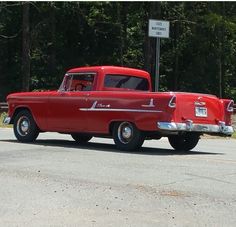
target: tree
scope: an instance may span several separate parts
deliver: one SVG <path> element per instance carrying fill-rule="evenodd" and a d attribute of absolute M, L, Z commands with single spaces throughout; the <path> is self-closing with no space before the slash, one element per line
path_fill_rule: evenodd
<path fill-rule="evenodd" d="M 160 91 L 166 91 L 170 90 L 182 91 L 212 93 L 225 98 L 236 98 L 236 66 L 235 62 L 236 56 L 236 5 L 232 2 L 59 2 L 0 2 L 0 101 L 4 100 L 7 94 L 14 91 L 25 90 L 57 89 L 63 75 L 69 68 L 87 65 L 121 65 L 148 70 L 154 83 L 155 55 L 155 39 L 148 37 L 148 19 L 170 20 L 170 39 L 161 39 L 160 74 Z"/>
<path fill-rule="evenodd" d="M 152 80 L 154 86 L 155 80 L 154 82 L 155 68 L 155 63 L 156 65 L 155 58 L 156 60 L 155 51 L 155 43 L 156 39 L 148 37 L 148 20 L 151 19 L 160 19 L 161 17 L 161 2 L 150 2 L 147 6 L 146 16 L 144 20 L 145 20 L 146 24 L 145 29 L 145 35 L 144 54 L 144 69 L 148 71 L 152 76 L 153 74 Z"/>
<path fill-rule="evenodd" d="M 29 9 L 30 7 L 29 2 L 24 2 L 22 5 L 22 12 L 23 16 L 22 23 L 22 91 L 29 91 L 30 73 L 30 33 L 29 28 L 30 30 L 29 17 Z"/>

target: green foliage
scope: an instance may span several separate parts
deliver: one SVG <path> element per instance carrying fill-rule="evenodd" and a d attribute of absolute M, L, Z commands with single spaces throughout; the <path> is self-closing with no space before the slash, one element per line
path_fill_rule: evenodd
<path fill-rule="evenodd" d="M 232 136 L 232 138 L 236 139 L 236 132 L 234 132 Z"/>
<path fill-rule="evenodd" d="M 4 112 L 0 114 L 0 127 L 9 128 L 13 127 L 10 125 L 4 125 L 3 122 L 4 117 L 8 116 L 6 115 L 8 114 Z"/>
<path fill-rule="evenodd" d="M 153 77 L 155 62 L 155 38 L 147 38 L 148 18 L 170 20 L 170 39 L 161 39 L 160 90 L 164 91 L 168 90 L 211 93 L 226 98 L 232 98 L 236 100 L 236 66 L 235 62 L 236 56 L 236 4 L 232 2 L 31 2 L 30 7 L 30 33 L 31 37 L 30 46 L 31 51 L 30 55 L 31 65 L 30 90 L 57 89 L 65 72 L 70 68 L 88 65 L 121 65 L 149 70 Z M 1 2 L 0 8 L 0 101 L 4 101 L 7 94 L 22 89 L 22 48 L 22 2 L 17 3 Z"/>

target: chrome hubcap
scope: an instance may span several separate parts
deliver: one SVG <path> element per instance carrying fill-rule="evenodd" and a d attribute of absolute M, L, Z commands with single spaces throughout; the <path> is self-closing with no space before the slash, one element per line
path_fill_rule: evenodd
<path fill-rule="evenodd" d="M 29 133 L 30 127 L 30 123 L 28 118 L 24 116 L 23 116 L 19 118 L 17 122 L 17 131 L 20 136 L 25 136 Z"/>
<path fill-rule="evenodd" d="M 118 137 L 121 143 L 122 142 L 123 144 L 127 144 L 132 140 L 133 134 L 133 129 L 132 125 L 128 122 L 124 122 L 122 123 L 121 123 L 118 129 Z"/>
<path fill-rule="evenodd" d="M 131 128 L 127 127 L 125 127 L 124 129 L 123 127 L 122 133 L 122 137 L 126 139 L 129 139 L 131 137 L 132 133 Z"/>

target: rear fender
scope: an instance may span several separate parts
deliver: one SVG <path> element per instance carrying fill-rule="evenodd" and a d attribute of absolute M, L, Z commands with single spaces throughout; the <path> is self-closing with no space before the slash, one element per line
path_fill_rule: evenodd
<path fill-rule="evenodd" d="M 221 101 L 223 108 L 225 118 L 224 121 L 225 119 L 225 124 L 228 125 L 232 125 L 232 117 L 234 110 L 234 101 L 229 99 L 222 99 L 219 101 Z"/>

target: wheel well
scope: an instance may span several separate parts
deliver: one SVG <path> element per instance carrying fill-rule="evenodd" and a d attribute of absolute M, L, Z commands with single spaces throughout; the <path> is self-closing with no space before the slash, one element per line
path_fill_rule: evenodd
<path fill-rule="evenodd" d="M 113 130 L 115 123 L 119 122 L 120 121 L 114 121 L 110 123 L 109 128 L 109 134 L 112 135 L 113 131 Z"/>
<path fill-rule="evenodd" d="M 20 107 L 15 110 L 10 122 L 10 124 L 13 124 L 14 122 L 14 120 L 18 113 L 23 110 L 27 110 L 28 111 L 32 114 L 29 108 L 25 107 Z"/>

